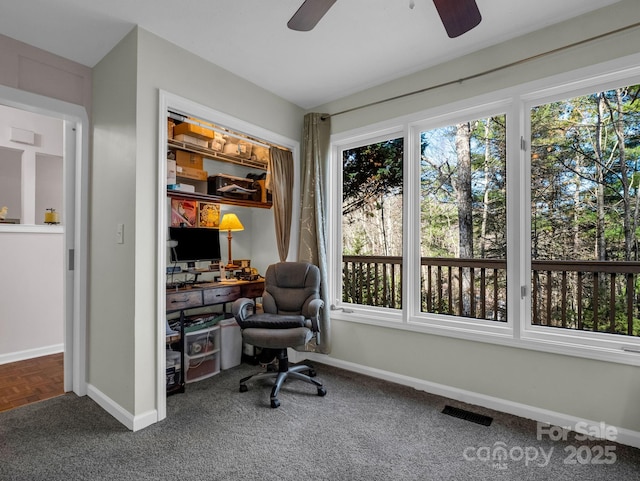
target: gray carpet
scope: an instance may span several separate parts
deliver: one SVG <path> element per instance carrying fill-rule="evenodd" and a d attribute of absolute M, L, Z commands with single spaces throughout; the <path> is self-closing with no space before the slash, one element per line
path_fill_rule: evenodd
<path fill-rule="evenodd" d="M 242 365 L 200 382 L 188 385 L 186 393 L 168 397 L 167 420 L 135 433 L 127 430 L 88 398 L 70 394 L 0 414 L 0 479 L 16 481 L 85 480 L 485 480 L 640 480 L 640 450 L 602 441 L 576 441 L 571 435 L 565 443 L 537 439 L 535 422 L 460 403 L 398 385 L 318 364 L 318 378 L 326 384 L 328 395 L 318 398 L 315 387 L 296 381 L 286 382 L 280 396 L 281 408 L 269 408 L 269 387 L 256 383 L 245 393 L 238 393 L 238 379 L 257 370 L 255 366 Z M 441 413 L 446 404 L 494 418 L 489 427 Z M 603 459 L 598 447 L 607 445 L 616 458 L 613 464 L 595 464 Z M 545 464 L 541 449 L 550 457 Z"/>

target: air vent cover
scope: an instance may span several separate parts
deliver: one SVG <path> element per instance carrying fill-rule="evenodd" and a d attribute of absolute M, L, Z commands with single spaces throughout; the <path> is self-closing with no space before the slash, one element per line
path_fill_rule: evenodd
<path fill-rule="evenodd" d="M 469 421 L 486 426 L 490 426 L 493 420 L 493 418 L 458 408 L 446 405 L 442 412 L 442 413 L 465 420 Z"/>

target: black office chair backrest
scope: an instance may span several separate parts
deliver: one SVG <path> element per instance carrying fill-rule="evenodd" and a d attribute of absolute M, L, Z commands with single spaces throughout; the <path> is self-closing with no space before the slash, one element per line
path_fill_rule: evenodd
<path fill-rule="evenodd" d="M 281 262 L 269 266 L 265 275 L 265 290 L 262 301 L 264 312 L 274 314 L 301 314 L 308 318 L 308 304 L 312 300 L 320 297 L 320 273 L 318 267 L 312 264 L 304 262 Z"/>

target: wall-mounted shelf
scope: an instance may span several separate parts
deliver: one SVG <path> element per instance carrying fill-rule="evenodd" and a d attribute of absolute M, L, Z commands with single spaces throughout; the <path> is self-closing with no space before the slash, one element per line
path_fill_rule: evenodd
<path fill-rule="evenodd" d="M 238 156 L 227 154 L 186 142 L 180 141 L 173 139 L 168 139 L 168 146 L 178 149 L 202 155 L 203 157 L 232 163 L 243 166 L 262 170 L 266 171 L 268 167 L 266 162 L 259 160 L 246 159 Z"/>
<path fill-rule="evenodd" d="M 196 192 L 195 193 L 170 190 L 167 190 L 167 196 L 169 197 L 212 202 L 245 207 L 252 207 L 269 209 L 273 206 L 271 202 L 264 203 L 255 201 L 231 198 L 213 195 L 204 194 Z"/>

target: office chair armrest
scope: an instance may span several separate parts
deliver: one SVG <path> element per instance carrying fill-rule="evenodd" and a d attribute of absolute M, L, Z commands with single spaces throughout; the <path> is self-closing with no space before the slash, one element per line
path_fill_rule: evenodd
<path fill-rule="evenodd" d="M 232 307 L 232 313 L 234 317 L 240 326 L 242 326 L 242 322 L 249 316 L 253 314 L 254 308 L 254 301 L 248 298 L 240 298 L 233 302 Z"/>
<path fill-rule="evenodd" d="M 320 311 L 324 306 L 324 301 L 321 299 L 314 299 L 309 302 L 308 309 L 309 312 L 308 317 L 312 323 L 312 329 L 315 333 L 320 331 L 319 321 Z"/>

